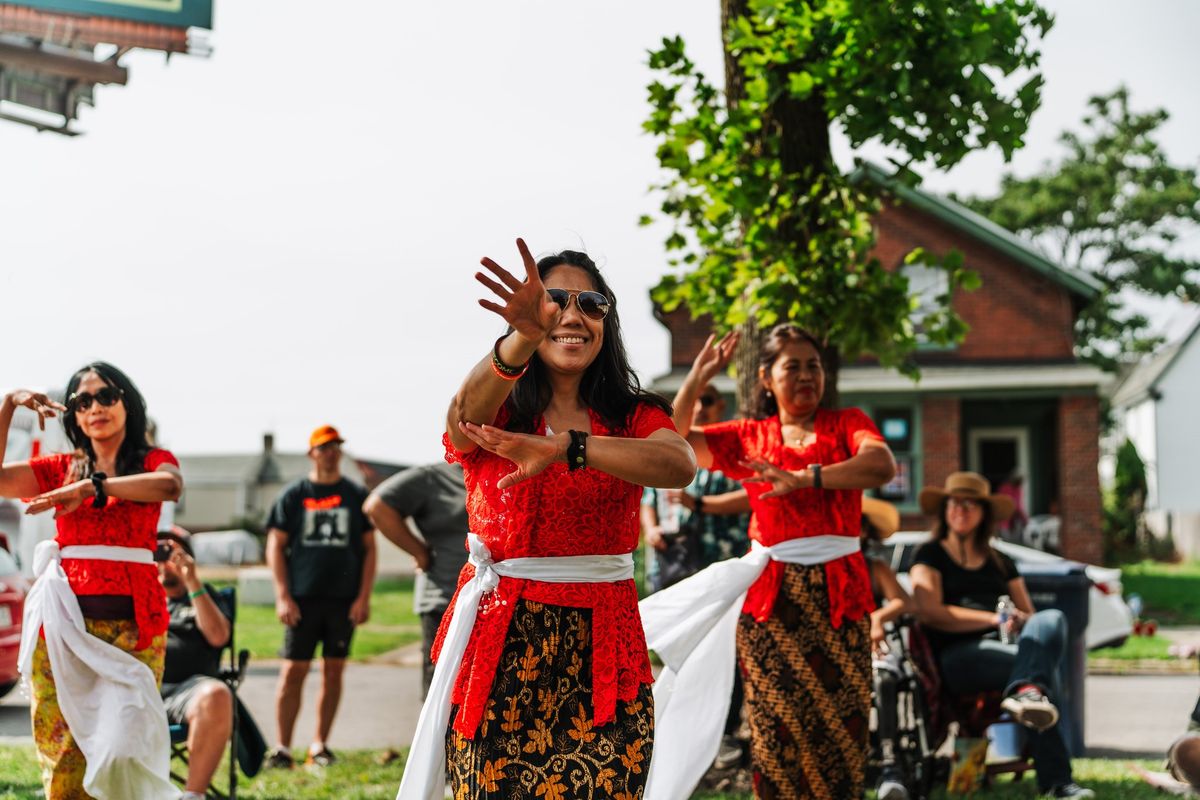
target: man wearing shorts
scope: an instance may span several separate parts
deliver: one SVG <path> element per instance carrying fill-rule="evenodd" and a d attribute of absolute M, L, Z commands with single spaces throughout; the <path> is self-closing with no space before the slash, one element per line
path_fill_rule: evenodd
<path fill-rule="evenodd" d="M 284 487 L 268 517 L 267 559 L 274 578 L 277 616 L 286 627 L 281 655 L 284 660 L 276 696 L 277 746 L 268 758 L 268 766 L 290 768 L 293 764 L 290 748 L 295 721 L 299 711 L 303 685 L 319 642 L 322 656 L 322 682 L 317 701 L 317 727 L 305 762 L 325 767 L 336 759 L 326 744 L 341 696 L 344 667 L 355 626 L 367 621 L 376 561 L 374 530 L 361 509 L 367 496 L 366 489 L 340 475 L 342 439 L 335 428 L 327 425 L 316 429 L 310 437 L 308 455 L 314 464 L 308 476 Z"/>
<path fill-rule="evenodd" d="M 187 530 L 177 527 L 158 533 L 159 547 L 170 546 L 168 557 L 159 563 L 159 575 L 166 594 L 169 614 L 162 693 L 168 719 L 172 724 L 187 724 L 188 771 L 182 800 L 203 800 L 231 735 L 234 699 L 228 686 L 218 678 L 221 650 L 230 640 L 232 609 L 224 606 L 219 596 L 199 580 Z M 243 707 L 239 712 L 239 759 L 247 773 L 252 775 L 262 760 L 266 745 L 248 712 Z"/>

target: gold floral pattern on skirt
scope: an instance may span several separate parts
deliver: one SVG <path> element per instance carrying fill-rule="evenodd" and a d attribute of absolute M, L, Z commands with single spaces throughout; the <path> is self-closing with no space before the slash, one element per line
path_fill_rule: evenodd
<path fill-rule="evenodd" d="M 86 762 L 62 716 L 44 639 L 39 639 L 32 658 L 31 693 L 32 726 L 47 800 L 94 800 L 82 787 Z M 132 619 L 118 620 L 98 620 L 85 618 L 85 626 L 88 633 L 127 652 L 151 668 L 160 684 L 165 660 L 165 633 L 154 637 L 149 646 L 141 650 L 133 650 L 138 640 L 138 627 Z"/>
<path fill-rule="evenodd" d="M 839 629 L 831 627 L 824 566 L 787 565 L 771 617 L 759 624 L 747 613 L 738 618 L 737 643 L 739 662 L 745 681 L 745 698 L 751 731 L 751 751 L 755 796 L 767 800 L 800 800 L 806 798 L 837 800 L 862 797 L 869 744 L 869 718 L 871 695 L 871 671 L 869 617 L 844 621 Z"/>
<path fill-rule="evenodd" d="M 591 800 L 596 799 L 635 800 L 642 798 L 652 749 L 653 703 L 650 685 L 643 685 L 632 702 L 618 701 L 616 720 L 600 727 L 593 724 L 590 609 L 558 606 L 521 600 L 515 609 L 480 730 L 470 740 L 449 727 L 447 734 L 447 761 L 455 800 Z"/>

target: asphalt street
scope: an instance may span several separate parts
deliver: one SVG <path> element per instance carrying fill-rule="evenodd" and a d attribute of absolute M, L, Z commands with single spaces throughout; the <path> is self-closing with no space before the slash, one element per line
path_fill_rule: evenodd
<path fill-rule="evenodd" d="M 1156 758 L 1162 756 L 1170 742 L 1185 729 L 1190 712 L 1200 694 L 1200 675 L 1156 675 L 1152 676 L 1088 676 L 1086 704 L 1086 740 L 1090 756 L 1117 758 Z M 347 666 L 343 699 L 329 744 L 334 749 L 373 749 L 409 745 L 420 708 L 419 654 L 416 645 L 391 654 L 384 660 L 367 663 L 353 663 Z M 274 696 L 278 667 L 276 661 L 251 664 L 241 695 L 270 742 L 274 741 Z M 28 701 L 17 688 L 0 702 L 0 743 L 31 743 Z M 320 676 L 316 663 L 305 685 L 303 704 L 293 744 L 297 749 L 306 745 L 313 731 L 315 702 Z"/>

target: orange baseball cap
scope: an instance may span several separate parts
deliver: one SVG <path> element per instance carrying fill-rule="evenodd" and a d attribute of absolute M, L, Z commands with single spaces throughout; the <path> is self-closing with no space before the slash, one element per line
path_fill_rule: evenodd
<path fill-rule="evenodd" d="M 309 446 L 310 450 L 330 442 L 335 441 L 340 444 L 344 442 L 336 428 L 330 425 L 322 425 L 313 431 L 310 437 Z"/>

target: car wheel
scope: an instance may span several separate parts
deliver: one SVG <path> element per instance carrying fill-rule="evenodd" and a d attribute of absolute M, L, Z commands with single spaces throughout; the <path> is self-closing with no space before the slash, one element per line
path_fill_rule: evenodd
<path fill-rule="evenodd" d="M 6 696 L 11 690 L 17 686 L 17 681 L 5 683 L 0 683 L 0 698 Z"/>

